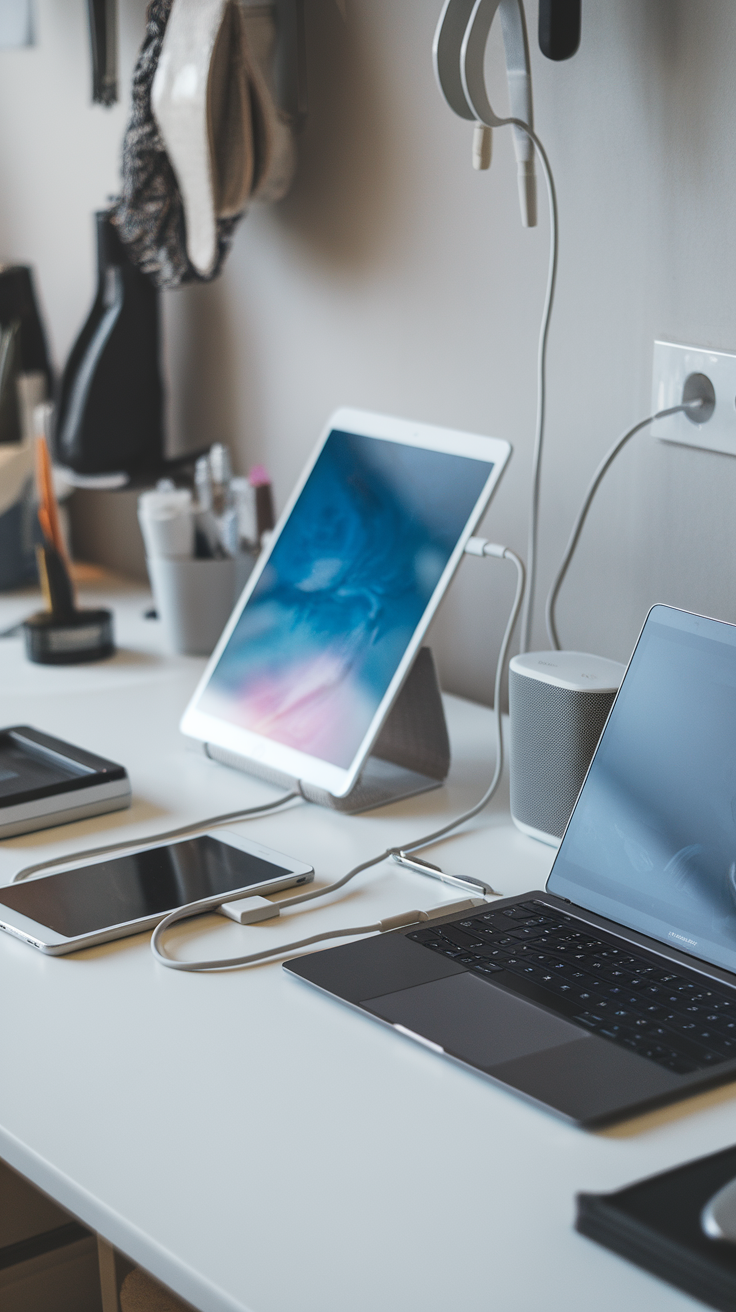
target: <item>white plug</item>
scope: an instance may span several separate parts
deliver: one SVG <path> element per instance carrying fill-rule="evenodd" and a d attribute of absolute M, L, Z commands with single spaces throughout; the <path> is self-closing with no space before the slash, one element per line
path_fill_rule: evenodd
<path fill-rule="evenodd" d="M 430 909 L 425 914 L 428 919 L 432 919 L 479 907 L 488 905 L 487 899 L 480 897 L 472 897 L 467 899 L 449 903 L 441 904 Z"/>
<path fill-rule="evenodd" d="M 487 905 L 487 900 L 483 898 L 470 898 L 455 902 L 442 904 L 427 911 L 414 910 L 382 919 L 378 924 L 379 932 L 384 932 L 448 915 Z"/>
<path fill-rule="evenodd" d="M 491 164 L 492 154 L 492 128 L 477 122 L 474 129 L 472 153 L 472 162 L 474 170 L 488 170 Z"/>
<path fill-rule="evenodd" d="M 241 925 L 247 925 L 278 917 L 280 913 L 279 905 L 257 895 L 246 896 L 221 904 L 216 909 L 217 913 L 232 920 Z"/>
<path fill-rule="evenodd" d="M 504 545 L 490 542 L 486 539 L 474 536 L 467 541 L 464 549 L 466 554 L 478 557 L 489 556 L 501 559 L 505 558 L 507 549 Z"/>

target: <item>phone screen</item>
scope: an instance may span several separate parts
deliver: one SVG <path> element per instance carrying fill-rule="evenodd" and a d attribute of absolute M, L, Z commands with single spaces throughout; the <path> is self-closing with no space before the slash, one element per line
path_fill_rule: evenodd
<path fill-rule="evenodd" d="M 114 926 L 167 913 L 190 902 L 285 877 L 290 871 L 263 858 L 204 835 L 168 846 L 150 849 L 0 889 L 0 914 L 4 905 L 68 938 L 73 938 Z"/>

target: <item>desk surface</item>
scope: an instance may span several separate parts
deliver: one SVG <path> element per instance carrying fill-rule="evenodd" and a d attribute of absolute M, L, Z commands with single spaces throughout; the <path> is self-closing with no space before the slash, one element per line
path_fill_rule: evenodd
<path fill-rule="evenodd" d="M 701 1306 L 577 1235 L 572 1228 L 575 1191 L 609 1189 L 734 1142 L 736 1088 L 732 1085 L 598 1134 L 574 1129 L 375 1024 L 286 975 L 279 962 L 239 972 L 200 976 L 171 972 L 153 962 L 146 934 L 63 958 L 49 958 L 10 938 L 0 940 L 4 1057 L 0 1091 L 0 1156 L 90 1226 L 204 1312 L 346 1312 L 462 1306 L 509 1311 L 619 1312 L 621 1305 L 657 1312 Z M 143 620 L 144 594 L 121 587 L 113 597 L 120 653 L 101 665 L 64 668 L 29 666 L 18 639 L 0 642 L 0 724 L 27 722 L 126 764 L 133 784 L 133 809 L 0 843 L 0 883 L 30 862 L 121 837 L 139 835 L 276 796 L 274 788 L 187 751 L 176 725 L 204 662 L 165 655 L 157 623 Z M 411 838 L 475 801 L 493 770 L 490 712 L 451 697 L 446 700 L 454 760 L 447 788 L 358 818 L 304 804 L 241 827 L 254 838 L 314 863 L 318 880 L 328 882 L 367 855 Z M 343 898 L 271 927 L 241 928 L 214 916 L 182 927 L 175 944 L 182 954 L 224 956 L 310 932 L 454 899 L 451 889 L 385 864 L 359 878 Z M 446 870 L 483 873 L 505 895 L 543 886 L 553 853 L 513 829 L 503 794 L 494 809 L 441 850 Z M 29 598 L 16 595 L 0 602 L 0 629 L 29 610 Z"/>

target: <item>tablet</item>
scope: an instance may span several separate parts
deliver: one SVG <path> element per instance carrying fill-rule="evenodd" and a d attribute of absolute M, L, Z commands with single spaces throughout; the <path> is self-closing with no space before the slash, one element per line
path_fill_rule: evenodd
<path fill-rule="evenodd" d="M 313 880 L 314 868 L 227 830 L 221 829 L 174 843 L 160 842 L 151 846 L 0 888 L 0 929 L 51 955 L 60 955 L 151 929 L 170 911 L 210 897 L 242 892 L 244 896 L 269 894 Z"/>
<path fill-rule="evenodd" d="M 293 780 L 305 781 L 342 798 L 350 792 L 409 670 L 429 624 L 463 554 L 464 547 L 486 509 L 511 451 L 508 442 L 343 408 L 332 416 L 243 592 L 180 724 L 183 732 Z"/>

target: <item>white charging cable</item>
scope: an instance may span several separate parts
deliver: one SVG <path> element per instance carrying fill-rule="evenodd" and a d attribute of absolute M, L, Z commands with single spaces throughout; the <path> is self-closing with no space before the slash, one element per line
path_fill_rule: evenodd
<path fill-rule="evenodd" d="M 279 808 L 296 799 L 303 800 L 297 791 L 290 791 L 277 799 L 257 806 L 220 815 L 155 834 L 132 838 L 46 860 L 23 868 L 14 875 L 12 882 L 19 882 L 44 870 L 128 849 L 134 849 L 168 840 L 204 832 L 221 825 L 250 818 L 255 818 Z"/>
<path fill-rule="evenodd" d="M 508 547 L 475 537 L 466 544 L 466 554 L 511 560 L 518 572 L 514 599 L 502 640 L 497 661 L 494 685 L 494 715 L 497 747 L 495 767 L 491 782 L 478 803 L 455 819 L 428 834 L 407 844 L 390 848 L 352 868 L 347 874 L 331 884 L 272 903 L 268 918 L 276 918 L 284 910 L 330 894 L 342 888 L 359 874 L 389 858 L 416 851 L 440 840 L 480 813 L 491 801 L 501 780 L 504 757 L 501 701 L 502 685 L 511 639 L 522 605 L 525 587 L 525 570 L 522 560 Z M 374 925 L 325 932 L 300 941 L 246 956 L 209 962 L 179 961 L 169 956 L 161 945 L 161 936 L 174 923 L 244 898 L 242 889 L 225 897 L 221 894 L 180 907 L 164 918 L 152 933 L 151 947 L 156 960 L 173 969 L 193 971 L 212 970 L 257 963 L 327 939 L 380 932 L 432 916 L 482 904 L 486 899 L 471 899 L 460 904 L 446 904 L 431 912 L 411 911 L 402 915 L 413 919 L 391 917 Z M 268 803 L 224 814 L 141 838 L 124 840 L 30 865 L 16 872 L 12 882 L 18 882 L 45 870 L 96 857 L 207 831 L 217 826 L 266 814 L 302 797 L 298 792 L 292 791 Z M 252 920 L 267 918 L 262 906 Z"/>
<path fill-rule="evenodd" d="M 657 412 L 640 421 L 628 430 L 614 443 L 597 468 L 589 485 L 574 524 L 562 561 L 552 584 L 546 603 L 546 624 L 549 640 L 555 650 L 561 649 L 556 622 L 556 606 L 560 590 L 572 560 L 594 497 L 603 478 L 618 454 L 633 436 L 655 421 L 683 412 L 695 413 L 708 404 L 703 397 L 697 397 L 689 401 Z"/>
<path fill-rule="evenodd" d="M 151 946 L 154 957 L 165 966 L 181 971 L 200 972 L 233 968 L 238 966 L 251 965 L 330 939 L 381 933 L 487 904 L 484 898 L 469 898 L 458 902 L 440 905 L 427 911 L 415 910 L 384 918 L 372 924 L 327 931 L 287 944 L 237 957 L 196 962 L 176 959 L 169 956 L 162 947 L 160 941 L 165 931 L 178 921 L 214 909 L 224 901 L 220 896 L 203 900 L 172 912 L 159 923 L 152 935 Z M 272 918 L 279 916 L 282 904 L 274 904 Z M 231 900 L 243 895 L 233 894 Z"/>
<path fill-rule="evenodd" d="M 531 71 L 523 0 L 445 0 L 435 33 L 433 45 L 434 67 L 440 89 L 450 109 L 462 119 L 474 121 L 473 166 L 483 169 L 491 164 L 493 129 L 512 127 L 523 226 L 536 226 L 536 186 L 533 167 L 535 151 L 543 170 L 548 194 L 550 225 L 548 277 L 537 353 L 537 413 L 532 469 L 532 484 L 527 553 L 528 581 L 523 613 L 520 647 L 522 653 L 529 649 L 537 569 L 538 526 L 542 453 L 546 412 L 546 350 L 555 289 L 558 260 L 558 212 L 554 179 L 547 154 L 533 127 Z M 502 117 L 493 109 L 487 84 L 487 44 L 496 14 L 500 14 L 505 52 L 511 117 Z"/>
<path fill-rule="evenodd" d="M 548 273 L 537 355 L 537 408 L 532 467 L 532 485 L 528 532 L 527 559 L 527 583 L 520 639 L 520 651 L 524 654 L 530 647 L 534 597 L 536 585 L 538 550 L 538 529 L 542 458 L 546 417 L 546 358 L 548 338 L 557 277 L 559 239 L 557 198 L 552 170 L 544 147 L 535 132 L 521 120 L 508 119 L 508 123 L 524 129 L 535 147 L 544 173 L 548 196 L 550 229 Z"/>
<path fill-rule="evenodd" d="M 415 851 L 440 840 L 477 815 L 489 804 L 501 780 L 504 756 L 501 701 L 502 685 L 511 639 L 524 596 L 525 570 L 522 560 L 507 547 L 478 538 L 471 538 L 465 547 L 468 554 L 509 560 L 516 566 L 517 582 L 514 599 L 502 640 L 497 661 L 494 686 L 494 713 L 497 745 L 496 762 L 492 780 L 479 802 L 458 817 L 428 834 L 407 844 L 391 847 L 355 866 L 345 875 L 331 884 L 296 895 L 273 904 L 273 918 L 278 917 L 285 910 L 328 895 L 342 888 L 362 872 L 392 857 Z M 219 895 L 176 909 L 162 920 L 151 935 L 151 951 L 158 962 L 173 969 L 193 971 L 204 971 L 256 964 L 330 938 L 382 931 L 380 921 L 375 925 L 325 932 L 300 941 L 242 956 L 212 961 L 182 961 L 169 956 L 162 943 L 162 936 L 169 927 L 179 921 L 212 909 L 228 901 L 243 899 L 242 890 L 228 898 Z M 484 899 L 471 900 L 468 905 L 479 905 Z M 419 912 L 404 913 L 416 918 Z"/>

